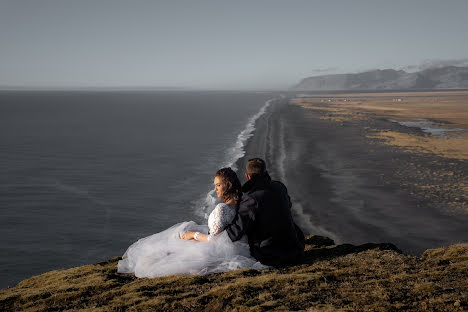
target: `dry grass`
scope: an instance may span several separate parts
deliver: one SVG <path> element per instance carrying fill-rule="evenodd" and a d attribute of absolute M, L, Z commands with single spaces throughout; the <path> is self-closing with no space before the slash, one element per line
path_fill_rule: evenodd
<path fill-rule="evenodd" d="M 382 138 L 385 143 L 403 147 L 415 152 L 433 153 L 443 157 L 463 159 L 468 159 L 468 135 L 462 135 L 468 132 L 468 92 L 414 92 L 410 93 L 380 93 L 325 95 L 296 98 L 290 101 L 307 109 L 323 111 L 323 119 L 328 119 L 340 122 L 358 120 L 369 118 L 380 118 L 393 119 L 399 121 L 410 121 L 416 117 L 443 122 L 445 128 L 460 128 L 466 130 L 461 132 L 452 132 L 445 139 L 429 135 L 421 136 L 398 133 L 376 132 L 373 137 Z"/>
<path fill-rule="evenodd" d="M 133 275 L 116 273 L 117 257 L 107 262 L 60 271 L 53 271 L 24 281 L 14 287 L 0 291 L 0 311 L 203 311 L 292 311 L 390 311 L 408 310 L 415 311 L 460 311 L 468 308 L 468 243 L 427 251 L 420 257 L 406 256 L 394 250 L 393 246 L 370 245 L 354 247 L 350 245 L 325 246 L 308 245 L 308 253 L 304 264 L 287 268 L 258 271 L 252 270 L 242 270 L 203 276 L 172 276 L 149 279 L 137 279 Z"/>
<path fill-rule="evenodd" d="M 377 131 L 368 135 L 369 138 L 373 138 L 381 140 L 383 144 L 391 145 L 400 147 L 410 152 L 425 153 L 435 154 L 443 157 L 450 158 L 468 160 L 468 142 L 467 137 L 444 138 L 429 136 L 417 136 L 412 134 L 393 131 Z"/>

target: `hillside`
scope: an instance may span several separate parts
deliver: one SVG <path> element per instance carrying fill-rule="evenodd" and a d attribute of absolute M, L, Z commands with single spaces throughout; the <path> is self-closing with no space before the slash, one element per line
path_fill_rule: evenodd
<path fill-rule="evenodd" d="M 468 88 L 468 67 L 463 67 L 448 66 L 440 68 L 428 69 L 419 72 L 409 73 L 402 70 L 398 70 L 389 69 L 369 71 L 360 73 L 328 75 L 309 77 L 302 80 L 292 88 L 293 90 L 316 91 L 349 90 L 401 90 L 442 89 L 461 89 Z"/>
<path fill-rule="evenodd" d="M 105 262 L 70 269 L 49 272 L 26 280 L 11 288 L 0 290 L 0 311 L 172 311 L 176 310 L 191 311 L 256 311 L 279 310 L 339 311 L 459 311 L 468 309 L 468 243 L 438 249 L 428 250 L 419 257 L 404 255 L 392 244 L 336 245 L 330 239 L 318 236 L 311 236 L 307 238 L 306 259 L 301 265 L 261 271 L 241 270 L 203 276 L 174 276 L 136 279 L 132 274 L 116 274 L 117 257 Z"/>

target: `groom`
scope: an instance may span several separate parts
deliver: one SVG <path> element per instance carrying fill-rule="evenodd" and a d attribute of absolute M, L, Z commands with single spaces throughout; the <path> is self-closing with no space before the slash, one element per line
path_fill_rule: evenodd
<path fill-rule="evenodd" d="M 281 182 L 272 180 L 267 172 L 264 160 L 257 158 L 248 160 L 246 176 L 248 180 L 242 187 L 242 191 L 249 196 L 244 195 L 240 203 L 238 212 L 232 223 L 225 228 L 232 241 L 237 241 L 245 234 L 247 235 L 251 254 L 264 265 L 277 266 L 296 263 L 304 256 L 304 235 L 294 222 L 291 213 L 291 202 L 286 187 Z"/>

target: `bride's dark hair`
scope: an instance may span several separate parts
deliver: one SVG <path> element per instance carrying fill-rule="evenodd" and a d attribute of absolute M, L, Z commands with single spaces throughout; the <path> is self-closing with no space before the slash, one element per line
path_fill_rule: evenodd
<path fill-rule="evenodd" d="M 229 167 L 223 168 L 217 171 L 215 176 L 221 178 L 225 184 L 225 190 L 223 194 L 222 193 L 222 198 L 223 202 L 227 202 L 232 199 L 237 202 L 241 199 L 242 193 L 241 184 L 235 172 Z"/>

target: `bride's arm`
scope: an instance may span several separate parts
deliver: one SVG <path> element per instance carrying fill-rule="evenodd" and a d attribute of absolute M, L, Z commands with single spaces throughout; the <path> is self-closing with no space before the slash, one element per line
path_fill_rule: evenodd
<path fill-rule="evenodd" d="M 227 223 L 225 219 L 226 209 L 231 209 L 225 204 L 218 204 L 215 208 L 210 215 L 208 219 L 209 235 L 197 232 L 187 232 L 181 235 L 181 238 L 187 240 L 195 240 L 203 242 L 208 242 L 212 238 L 222 232 Z"/>
<path fill-rule="evenodd" d="M 185 240 L 194 240 L 205 242 L 209 241 L 209 235 L 201 233 L 199 233 L 199 231 L 197 236 L 195 240 L 195 234 L 198 232 L 186 232 L 187 233 L 182 234 L 181 238 Z"/>

